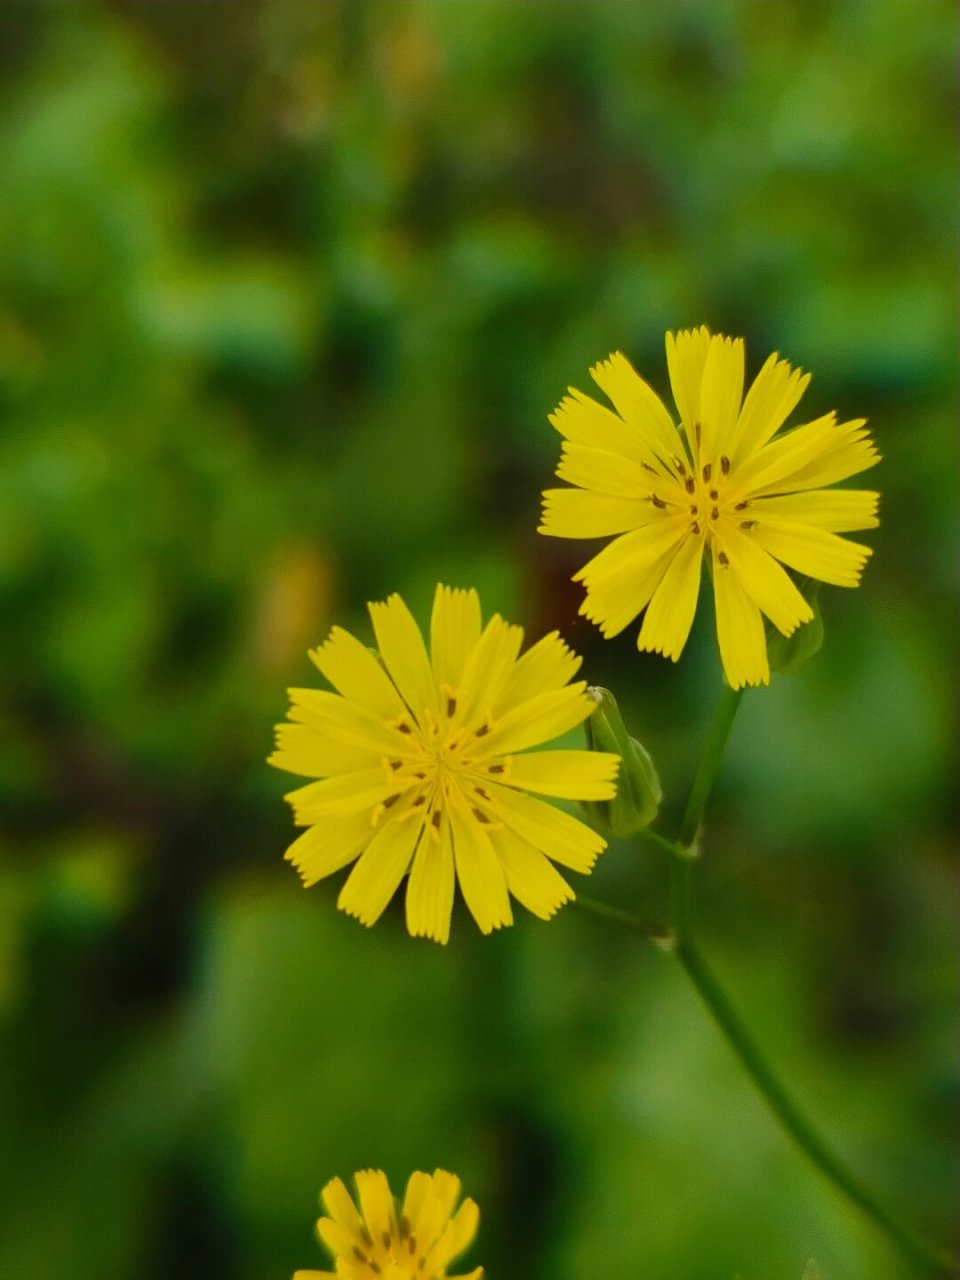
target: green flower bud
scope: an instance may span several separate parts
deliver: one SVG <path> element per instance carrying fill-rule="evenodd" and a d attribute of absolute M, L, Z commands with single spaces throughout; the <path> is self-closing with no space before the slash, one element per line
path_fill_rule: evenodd
<path fill-rule="evenodd" d="M 768 624 L 767 647 L 770 671 L 790 675 L 798 673 L 803 667 L 821 648 L 824 637 L 824 627 L 818 599 L 820 583 L 814 579 L 805 579 L 798 582 L 799 589 L 813 610 L 813 618 L 800 626 L 788 638 Z"/>
<path fill-rule="evenodd" d="M 617 779 L 617 793 L 614 800 L 584 803 L 583 808 L 588 821 L 604 835 L 624 836 L 649 826 L 656 817 L 662 794 L 656 770 L 649 753 L 637 740 L 628 734 L 613 694 L 604 688 L 592 686 L 586 692 L 598 705 L 585 724 L 587 743 L 591 750 L 616 753 L 622 760 Z"/>

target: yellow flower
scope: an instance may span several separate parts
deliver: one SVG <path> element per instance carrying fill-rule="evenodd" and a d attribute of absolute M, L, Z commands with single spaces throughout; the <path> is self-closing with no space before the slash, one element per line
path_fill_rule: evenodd
<path fill-rule="evenodd" d="M 440 1169 L 431 1174 L 416 1172 L 409 1178 L 402 1206 L 392 1196 L 385 1173 L 368 1169 L 355 1174 L 359 1211 L 341 1179 L 335 1178 L 324 1187 L 321 1197 L 329 1216 L 318 1219 L 317 1232 L 334 1257 L 336 1272 L 296 1271 L 293 1280 L 445 1280 L 449 1263 L 466 1249 L 475 1236 L 480 1216 L 474 1200 L 466 1198 L 454 1214 L 454 1208 L 460 1189 L 460 1179 Z M 467 1275 L 449 1280 L 480 1280 L 484 1269 L 479 1266 Z"/>
<path fill-rule="evenodd" d="M 577 487 L 546 490 L 541 533 L 574 539 L 619 535 L 575 575 L 588 592 L 580 610 L 609 637 L 618 634 L 645 609 L 637 647 L 677 660 L 689 635 L 698 599 L 703 557 L 709 555 L 714 587 L 718 641 L 726 678 L 733 688 L 769 683 L 769 671 L 762 614 L 785 636 L 814 616 L 785 568 L 839 586 L 856 587 L 870 550 L 837 534 L 876 526 L 877 493 L 826 487 L 875 465 L 880 460 L 862 418 L 838 424 L 834 412 L 777 436 L 810 381 L 808 376 L 771 354 L 744 398 L 744 343 L 701 329 L 666 335 L 669 374 L 681 428 L 620 352 L 592 368 L 591 375 L 615 407 L 614 412 L 573 388 L 549 420 L 565 439 L 557 476 Z"/>
<path fill-rule="evenodd" d="M 581 662 L 553 632 L 519 656 L 524 632 L 494 615 L 483 628 L 477 593 L 438 586 L 433 605 L 429 656 L 417 624 L 399 595 L 369 606 L 380 659 L 346 631 L 335 627 L 327 641 L 309 655 L 336 692 L 293 688 L 289 723 L 279 726 L 271 765 L 317 780 L 288 794 L 298 824 L 308 828 L 286 852 L 308 886 L 359 858 L 340 894 L 337 906 L 369 926 L 378 919 L 409 870 L 405 913 L 410 934 L 448 941 L 455 877 L 468 908 L 484 934 L 512 922 L 509 894 L 544 919 L 575 895 L 549 859 L 582 873 L 588 872 L 606 843 L 585 824 L 529 793 L 576 800 L 604 800 L 614 796 L 618 756 L 581 750 L 528 751 L 581 723 L 595 708 L 582 683 L 568 684 Z"/>

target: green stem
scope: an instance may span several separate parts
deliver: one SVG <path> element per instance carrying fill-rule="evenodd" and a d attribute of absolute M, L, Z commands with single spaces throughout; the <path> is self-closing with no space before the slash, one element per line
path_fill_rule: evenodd
<path fill-rule="evenodd" d="M 673 896 L 674 952 L 719 1028 L 776 1117 L 812 1163 L 855 1205 L 898 1246 L 903 1255 L 922 1270 L 938 1276 L 954 1276 L 957 1263 L 950 1253 L 925 1242 L 890 1213 L 831 1149 L 785 1088 L 740 1019 L 694 941 L 691 923 L 689 883 L 690 863 L 674 859 L 671 863 Z"/>
<path fill-rule="evenodd" d="M 701 755 L 684 814 L 677 843 L 686 850 L 696 843 L 705 809 L 720 767 L 723 755 L 744 690 L 734 690 L 725 685 Z"/>
<path fill-rule="evenodd" d="M 657 927 L 626 911 L 578 893 L 572 904 L 581 911 L 597 918 L 613 922 L 643 937 L 661 947 L 669 948 L 672 944 L 672 934 Z"/>
<path fill-rule="evenodd" d="M 904 1256 L 924 1271 L 946 1276 L 955 1275 L 956 1261 L 950 1254 L 926 1243 L 896 1219 L 840 1160 L 791 1097 L 745 1027 L 704 958 L 695 940 L 690 901 L 691 860 L 674 856 L 670 860 L 673 951 L 725 1038 L 778 1120 L 817 1169 L 899 1247 Z M 674 853 L 681 853 L 695 847 L 703 817 L 743 693 L 725 686 L 697 767 Z"/>

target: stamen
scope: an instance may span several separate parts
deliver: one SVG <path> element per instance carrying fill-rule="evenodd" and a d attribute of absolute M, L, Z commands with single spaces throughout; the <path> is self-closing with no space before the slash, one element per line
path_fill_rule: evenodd
<path fill-rule="evenodd" d="M 404 1240 L 408 1235 L 410 1231 L 410 1223 L 408 1218 L 403 1214 L 401 1214 L 399 1220 L 398 1229 L 400 1241 Z"/>
<path fill-rule="evenodd" d="M 489 721 L 485 721 L 475 732 L 475 736 L 479 738 L 485 736 L 490 732 L 491 726 Z"/>
<path fill-rule="evenodd" d="M 756 526 L 757 522 L 756 520 L 748 520 L 740 522 L 740 528 L 744 530 L 751 530 Z"/>
<path fill-rule="evenodd" d="M 701 532 L 701 527 L 698 521 L 694 520 L 691 525 L 691 530 L 695 535 L 699 535 Z"/>
<path fill-rule="evenodd" d="M 399 793 L 389 796 L 381 802 L 384 810 L 389 808 L 400 799 Z"/>
<path fill-rule="evenodd" d="M 749 505 L 749 500 L 744 500 L 734 505 L 734 510 L 738 511 L 746 509 Z"/>
<path fill-rule="evenodd" d="M 698 506 L 694 504 L 690 506 L 690 513 L 695 516 L 698 515 Z"/>
<path fill-rule="evenodd" d="M 373 1273 L 378 1275 L 381 1274 L 381 1268 L 378 1263 L 371 1259 L 368 1263 L 369 1268 Z"/>
<path fill-rule="evenodd" d="M 710 480 L 712 472 L 712 464 L 708 463 L 703 466 L 702 473 L 704 483 L 708 483 Z"/>
<path fill-rule="evenodd" d="M 729 474 L 731 467 L 730 459 L 726 456 L 721 456 L 720 461 L 721 472 L 725 477 Z"/>
<path fill-rule="evenodd" d="M 385 1249 L 389 1249 L 391 1245 L 391 1235 L 389 1231 L 385 1230 L 382 1233 L 382 1237 L 383 1245 Z"/>
<path fill-rule="evenodd" d="M 710 499 L 715 501 L 719 498 L 719 494 L 717 489 L 711 489 L 709 492 Z"/>
<path fill-rule="evenodd" d="M 490 802 L 492 798 L 488 792 L 483 788 L 479 786 L 474 786 L 475 793 L 481 797 L 484 801 Z"/>
<path fill-rule="evenodd" d="M 372 1247 L 373 1243 L 372 1238 L 366 1225 L 361 1225 L 361 1235 L 368 1247 Z"/>
<path fill-rule="evenodd" d="M 665 501 L 656 494 L 651 494 L 650 500 L 654 506 L 660 509 L 665 509 L 667 505 Z"/>
<path fill-rule="evenodd" d="M 721 566 L 725 567 L 729 565 L 729 560 L 727 554 L 722 550 L 718 552 L 718 562 Z"/>
<path fill-rule="evenodd" d="M 415 1237 L 411 1234 L 408 1247 L 411 1255 L 415 1255 L 417 1248 L 417 1242 Z"/>
<path fill-rule="evenodd" d="M 403 762 L 399 760 L 389 760 L 386 762 L 390 771 L 395 772 L 402 768 Z"/>
<path fill-rule="evenodd" d="M 641 461 L 641 468 L 657 476 L 657 471 L 652 465 L 645 461 Z"/>
<path fill-rule="evenodd" d="M 488 767 L 488 773 L 495 775 L 500 775 L 506 773 L 506 766 L 503 764 L 490 764 Z"/>
<path fill-rule="evenodd" d="M 447 716 L 451 718 L 454 716 L 457 706 L 456 696 L 448 695 L 446 702 L 446 706 Z"/>
<path fill-rule="evenodd" d="M 710 518 L 714 521 L 718 520 L 719 516 L 719 512 L 717 507 L 713 507 L 710 514 Z"/>
<path fill-rule="evenodd" d="M 681 476 L 686 476 L 686 467 L 682 459 L 677 455 L 673 455 L 671 459 L 673 466 Z"/>
<path fill-rule="evenodd" d="M 473 807 L 472 811 L 476 819 L 482 824 L 487 825 L 491 825 L 491 819 L 482 811 L 479 808 Z"/>
<path fill-rule="evenodd" d="M 688 494 L 694 494 L 696 490 L 696 484 L 692 476 L 687 476 L 685 480 L 685 489 Z"/>
<path fill-rule="evenodd" d="M 363 1250 L 358 1246 L 354 1244 L 353 1249 L 354 1256 L 365 1265 L 369 1265 L 369 1260 Z"/>

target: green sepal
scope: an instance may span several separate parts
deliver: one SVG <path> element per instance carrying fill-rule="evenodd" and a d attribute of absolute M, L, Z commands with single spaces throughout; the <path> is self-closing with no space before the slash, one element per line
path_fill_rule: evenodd
<path fill-rule="evenodd" d="M 589 822 L 602 834 L 610 836 L 625 836 L 649 826 L 656 817 L 662 796 L 659 779 L 651 757 L 645 747 L 627 732 L 612 692 L 603 688 L 591 685 L 586 692 L 598 705 L 585 724 L 587 743 L 590 750 L 615 753 L 622 759 L 617 780 L 617 793 L 613 800 L 584 802 L 582 807 Z"/>
<path fill-rule="evenodd" d="M 824 626 L 819 603 L 819 581 L 814 579 L 804 579 L 796 584 L 814 612 L 812 619 L 798 627 L 790 637 L 785 636 L 767 623 L 767 649 L 769 665 L 772 672 L 789 675 L 797 674 L 820 649 L 824 639 Z"/>

